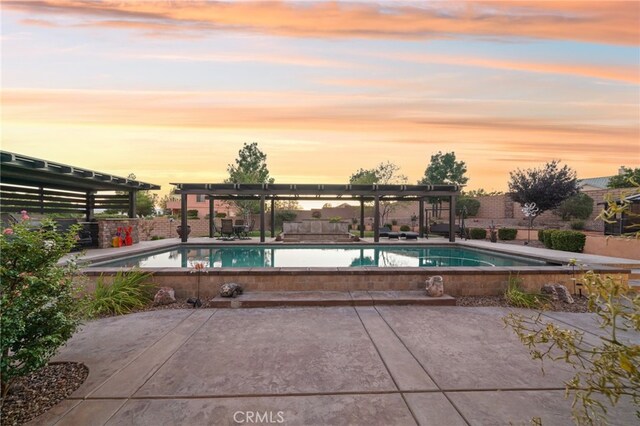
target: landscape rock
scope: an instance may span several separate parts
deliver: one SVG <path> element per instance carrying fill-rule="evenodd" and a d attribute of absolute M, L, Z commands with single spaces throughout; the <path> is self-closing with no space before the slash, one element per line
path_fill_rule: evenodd
<path fill-rule="evenodd" d="M 220 291 L 220 295 L 223 297 L 232 297 L 232 298 L 243 293 L 243 289 L 239 284 L 233 283 L 226 283 L 221 286 Z"/>
<path fill-rule="evenodd" d="M 541 293 L 550 295 L 553 301 L 561 301 L 568 304 L 573 304 L 574 300 L 572 296 L 568 290 L 566 286 L 559 284 L 546 284 L 541 288 Z"/>
<path fill-rule="evenodd" d="M 428 296 L 433 297 L 442 297 L 444 294 L 444 285 L 442 276 L 433 276 L 426 280 L 426 291 Z"/>
<path fill-rule="evenodd" d="M 155 295 L 154 298 L 154 305 L 166 305 L 176 303 L 175 292 L 173 288 L 169 287 L 161 287 Z"/>

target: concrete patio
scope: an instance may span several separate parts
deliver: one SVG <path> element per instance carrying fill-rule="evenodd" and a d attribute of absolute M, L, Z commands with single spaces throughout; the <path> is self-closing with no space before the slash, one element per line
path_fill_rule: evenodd
<path fill-rule="evenodd" d="M 544 425 L 572 425 L 570 401 L 564 399 L 563 382 L 574 374 L 566 365 L 546 363 L 546 375 L 541 374 L 539 363 L 533 362 L 512 331 L 504 328 L 501 319 L 509 310 L 498 308 L 433 307 L 419 306 L 347 306 L 314 308 L 163 310 L 102 319 L 84 325 L 55 360 L 82 361 L 91 369 L 88 379 L 72 396 L 30 423 L 34 425 L 188 425 L 274 423 L 297 425 L 342 424 L 381 425 L 478 425 L 529 424 L 531 417 L 540 416 Z M 591 314 L 548 313 L 547 318 L 586 331 L 586 339 L 596 343 L 598 330 Z M 635 407 L 627 401 L 610 411 L 610 425 L 633 425 Z M 625 338 L 638 343 L 640 336 L 628 333 Z"/>

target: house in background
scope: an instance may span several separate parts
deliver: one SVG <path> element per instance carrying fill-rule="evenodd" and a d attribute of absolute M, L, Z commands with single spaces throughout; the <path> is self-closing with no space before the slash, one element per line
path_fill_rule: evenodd
<path fill-rule="evenodd" d="M 187 194 L 187 210 L 198 210 L 198 218 L 205 218 L 209 213 L 209 201 L 206 197 L 206 195 L 196 194 Z M 237 210 L 233 204 L 225 200 L 215 200 L 214 205 L 214 211 L 216 214 L 223 213 L 228 217 L 233 217 L 237 215 Z M 173 196 L 172 199 L 167 202 L 167 209 L 170 210 L 172 215 L 180 215 L 181 209 L 181 203 L 180 196 Z"/>

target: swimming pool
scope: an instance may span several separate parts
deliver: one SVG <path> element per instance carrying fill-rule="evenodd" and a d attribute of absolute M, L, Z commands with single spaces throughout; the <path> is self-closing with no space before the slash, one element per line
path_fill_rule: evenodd
<path fill-rule="evenodd" d="M 405 244 L 397 246 L 389 245 L 381 246 L 365 245 L 325 246 L 316 245 L 292 246 L 270 245 L 206 246 L 176 246 L 153 252 L 102 262 L 93 263 L 92 267 L 192 268 L 194 262 L 203 262 L 208 268 L 223 268 L 338 267 L 379 267 L 383 268 L 404 267 L 495 267 L 540 266 L 547 265 L 546 261 L 457 246 L 411 246 Z"/>

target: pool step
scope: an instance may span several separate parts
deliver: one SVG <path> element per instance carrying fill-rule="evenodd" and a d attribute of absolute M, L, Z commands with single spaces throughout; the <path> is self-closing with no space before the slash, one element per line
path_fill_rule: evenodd
<path fill-rule="evenodd" d="M 322 291 L 305 291 L 297 292 L 293 291 L 279 292 L 249 292 L 234 298 L 224 298 L 217 296 L 209 301 L 209 306 L 219 308 L 251 308 L 305 306 L 358 306 L 405 305 L 456 306 L 456 299 L 448 295 L 436 298 L 426 296 L 424 291 L 358 291 L 344 292 Z"/>

